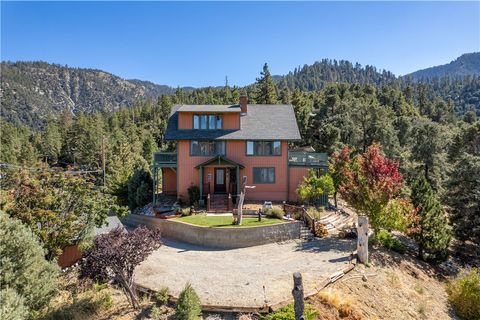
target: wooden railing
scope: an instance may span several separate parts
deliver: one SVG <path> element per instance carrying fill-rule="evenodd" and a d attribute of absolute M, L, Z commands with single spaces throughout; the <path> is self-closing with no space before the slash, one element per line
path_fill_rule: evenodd
<path fill-rule="evenodd" d="M 155 152 L 154 155 L 154 165 L 159 167 L 164 166 L 164 167 L 171 166 L 176 166 L 177 164 L 177 153 L 175 152 Z"/>
<path fill-rule="evenodd" d="M 283 209 L 286 214 L 291 214 L 295 219 L 303 221 L 307 227 L 311 230 L 314 235 L 315 231 L 317 220 L 308 213 L 306 209 L 302 205 L 301 207 L 287 204 L 283 204 Z"/>
<path fill-rule="evenodd" d="M 326 153 L 316 153 L 302 152 L 288 151 L 288 164 L 291 166 L 295 166 L 318 167 L 328 167 L 328 157 Z"/>

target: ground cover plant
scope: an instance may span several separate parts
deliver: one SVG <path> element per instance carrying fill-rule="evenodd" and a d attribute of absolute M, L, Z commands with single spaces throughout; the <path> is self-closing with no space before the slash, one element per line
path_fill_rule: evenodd
<path fill-rule="evenodd" d="M 242 219 L 242 225 L 238 225 L 232 224 L 232 216 L 218 216 L 196 215 L 187 216 L 172 219 L 178 221 L 206 227 L 227 227 L 238 228 L 255 226 L 270 225 L 284 222 L 282 220 L 275 218 L 262 217 L 261 221 L 258 221 L 258 218 L 248 217 Z"/>

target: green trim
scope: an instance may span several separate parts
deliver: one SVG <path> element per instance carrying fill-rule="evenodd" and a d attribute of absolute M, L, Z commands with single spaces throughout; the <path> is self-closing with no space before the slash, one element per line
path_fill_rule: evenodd
<path fill-rule="evenodd" d="M 276 172 L 275 167 L 253 167 L 252 170 L 252 180 L 254 184 L 276 184 Z M 273 169 L 274 173 L 274 178 L 273 182 L 257 182 L 255 181 L 255 177 L 254 170 L 257 169 Z"/>
<path fill-rule="evenodd" d="M 245 142 L 245 155 L 248 157 L 281 157 L 282 155 L 282 144 L 283 140 L 255 140 L 247 139 L 249 140 L 244 140 Z M 248 142 L 280 142 L 280 154 L 265 155 L 249 154 L 248 153 Z M 254 145 L 254 149 L 255 151 L 255 147 Z"/>
<path fill-rule="evenodd" d="M 230 167 L 234 167 L 238 166 L 242 168 L 244 168 L 244 166 L 223 156 L 214 156 L 214 157 L 203 162 L 196 166 L 195 168 L 199 169 L 200 168 L 208 165 L 219 166 L 227 164 Z M 217 161 L 219 163 L 214 163 Z"/>

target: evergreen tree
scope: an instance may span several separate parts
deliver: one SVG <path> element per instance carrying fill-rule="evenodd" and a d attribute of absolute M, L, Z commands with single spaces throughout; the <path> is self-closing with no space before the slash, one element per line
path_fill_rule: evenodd
<path fill-rule="evenodd" d="M 255 102 L 258 104 L 276 104 L 277 102 L 276 86 L 270 73 L 266 62 L 263 67 L 263 71 L 261 73 L 261 77 L 256 79 L 255 88 L 256 86 Z"/>
<path fill-rule="evenodd" d="M 9 217 L 4 213 L 0 211 L 0 271 L 0 295 L 2 303 L 2 310 L 0 313 L 2 319 L 25 319 L 19 316 L 27 312 L 32 313 L 45 307 L 56 292 L 56 280 L 59 273 L 59 269 L 55 262 L 47 262 L 44 257 L 45 253 L 38 241 L 31 231 L 18 220 Z"/>
<path fill-rule="evenodd" d="M 417 213 L 417 219 L 414 223 L 413 229 L 417 231 L 413 235 L 418 244 L 419 250 L 419 257 L 422 259 L 436 261 L 445 259 L 448 255 L 448 248 L 451 238 L 451 228 L 449 225 L 447 216 L 441 204 L 438 200 L 432 188 L 424 176 L 420 176 L 415 182 L 412 188 L 412 192 L 411 199 Z"/>
<path fill-rule="evenodd" d="M 187 283 L 185 287 L 181 292 L 178 299 L 176 309 L 176 319 L 181 320 L 195 320 L 200 319 L 201 311 L 200 299 L 195 291 L 191 285 L 191 284 Z"/>
<path fill-rule="evenodd" d="M 454 228 L 455 233 L 460 240 L 471 240 L 480 245 L 480 155 L 474 155 L 465 153 L 462 154 L 451 175 L 448 185 L 448 192 L 447 201 L 451 209 L 451 218 Z"/>

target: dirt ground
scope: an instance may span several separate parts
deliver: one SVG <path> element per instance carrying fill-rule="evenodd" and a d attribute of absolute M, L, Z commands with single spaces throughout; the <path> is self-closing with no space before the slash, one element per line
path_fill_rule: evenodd
<path fill-rule="evenodd" d="M 381 249 L 372 251 L 370 255 L 370 266 L 359 265 L 343 278 L 331 285 L 330 288 L 339 292 L 351 298 L 358 310 L 360 310 L 364 319 L 457 319 L 448 304 L 445 289 L 446 280 L 431 266 L 412 257 Z"/>
<path fill-rule="evenodd" d="M 135 283 L 151 290 L 157 290 L 168 286 L 173 296 L 177 297 L 186 284 L 190 283 L 197 292 L 203 305 L 216 306 L 231 306 L 241 308 L 260 308 L 266 305 L 273 305 L 291 299 L 292 281 L 292 273 L 301 271 L 304 281 L 305 292 L 314 292 L 319 285 L 333 274 L 347 267 L 355 245 L 353 240 L 334 238 L 314 239 L 308 243 L 302 240 L 295 240 L 252 247 L 228 250 L 216 250 L 165 239 L 164 245 L 149 256 L 135 271 Z"/>

